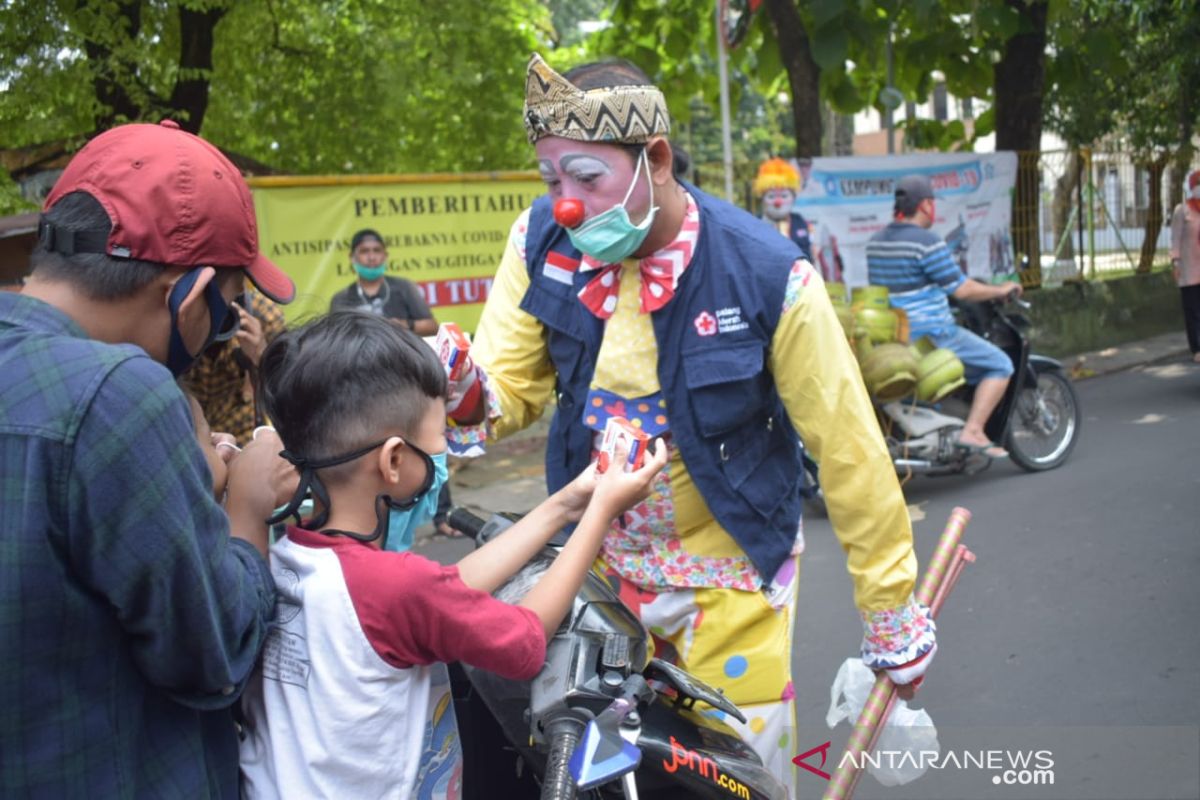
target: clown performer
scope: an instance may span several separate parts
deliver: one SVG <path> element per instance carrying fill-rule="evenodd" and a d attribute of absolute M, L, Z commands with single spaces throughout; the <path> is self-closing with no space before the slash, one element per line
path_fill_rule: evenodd
<path fill-rule="evenodd" d="M 842 264 L 836 238 L 817 223 L 808 221 L 794 206 L 796 199 L 805 179 L 792 163 L 780 158 L 773 158 L 761 164 L 753 185 L 754 192 L 760 199 L 762 216 L 782 234 L 792 240 L 800 249 L 806 259 L 818 268 L 824 280 L 839 282 L 843 280 Z M 815 255 L 812 250 L 812 239 L 818 239 L 818 248 Z"/>
<path fill-rule="evenodd" d="M 753 185 L 754 194 L 760 198 L 762 218 L 774 225 L 781 234 L 790 238 L 800 249 L 806 259 L 812 264 L 813 258 L 811 249 L 809 225 L 803 216 L 794 209 L 794 203 L 801 186 L 801 179 L 798 170 L 784 159 L 772 158 L 761 164 Z"/>
<path fill-rule="evenodd" d="M 801 535 L 801 437 L 820 462 L 830 518 L 845 552 L 864 626 L 862 656 L 869 667 L 888 670 L 898 685 L 921 677 L 935 650 L 934 624 L 912 596 L 916 567 L 909 516 L 861 378 L 821 280 L 794 245 L 752 215 L 673 178 L 667 105 L 661 92 L 631 63 L 606 61 L 577 67 L 562 76 L 534 54 L 526 78 L 525 126 L 548 191 L 515 221 L 471 350 L 476 366 L 453 389 L 449 415 L 460 425 L 449 434 L 458 447 L 477 447 L 526 427 L 555 402 L 546 455 L 547 488 L 556 490 L 593 460 L 607 419 L 618 414 L 668 443 L 673 453 L 646 500 L 613 524 L 596 565 L 653 634 L 656 653 L 724 691 L 748 716 L 745 726 L 727 718 L 787 786 L 794 786 L 795 733 L 792 644 Z"/>

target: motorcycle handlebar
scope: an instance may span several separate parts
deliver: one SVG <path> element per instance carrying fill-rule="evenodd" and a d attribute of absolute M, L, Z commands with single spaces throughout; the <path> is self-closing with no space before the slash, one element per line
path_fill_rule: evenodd
<path fill-rule="evenodd" d="M 454 529 L 473 539 L 477 539 L 487 521 L 462 507 L 454 507 L 447 516 L 447 523 Z"/>
<path fill-rule="evenodd" d="M 573 800 L 578 796 L 575 781 L 570 772 L 568 763 L 581 738 L 582 724 L 577 720 L 566 718 L 551 722 L 548 730 L 550 746 L 547 761 L 545 776 L 540 797 L 541 800 Z"/>

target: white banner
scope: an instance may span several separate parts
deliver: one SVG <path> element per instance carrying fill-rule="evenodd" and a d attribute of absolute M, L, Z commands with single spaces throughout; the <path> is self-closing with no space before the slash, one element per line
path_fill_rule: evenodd
<path fill-rule="evenodd" d="M 809 224 L 814 260 L 827 280 L 840 280 L 853 287 L 867 284 L 865 246 L 870 237 L 892 221 L 894 182 L 907 175 L 922 174 L 930 178 L 936 197 L 936 220 L 932 230 L 946 240 L 954 258 L 965 274 L 987 281 L 996 275 L 1007 275 L 1015 271 L 1011 235 L 1011 197 L 1015 186 L 1017 163 L 1016 153 L 910 154 L 897 156 L 816 158 L 800 168 L 805 181 L 794 207 Z"/>

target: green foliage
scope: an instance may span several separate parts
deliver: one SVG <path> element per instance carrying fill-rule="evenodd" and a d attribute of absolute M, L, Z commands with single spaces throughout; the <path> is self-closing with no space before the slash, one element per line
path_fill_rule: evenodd
<path fill-rule="evenodd" d="M 18 186 L 12 180 L 5 170 L 0 170 L 0 216 L 5 216 L 30 212 L 39 210 L 37 204 L 27 201 L 21 194 Z"/>
<path fill-rule="evenodd" d="M 1054 52 L 1048 63 L 1045 108 L 1047 126 L 1062 136 L 1073 146 L 1087 146 L 1109 135 L 1117 136 L 1147 162 L 1168 151 L 1188 150 L 1200 113 L 1200 59 L 1196 55 L 1196 42 L 1200 40 L 1200 6 L 1180 0 L 1082 0 L 1057 6 L 1050 20 Z"/>
<path fill-rule="evenodd" d="M 548 9 L 536 0 L 451 0 L 435 4 L 405 0 L 271 0 L 233 3 L 225 0 L 8 0 L 0 25 L 0 140 L 11 148 L 91 134 L 108 110 L 98 99 L 94 83 L 99 77 L 115 83 L 137 107 L 136 118 L 156 120 L 173 113 L 165 103 L 180 76 L 210 79 L 210 99 L 202 133 L 215 144 L 284 171 L 297 173 L 462 171 L 525 168 L 532 164 L 520 117 L 526 63 L 530 52 L 541 47 L 541 35 L 551 30 Z M 226 8 L 214 31 L 213 69 L 179 72 L 180 11 Z M 136 35 L 131 37 L 130 8 L 136 9 Z"/>
<path fill-rule="evenodd" d="M 1054 55 L 1048 60 L 1044 113 L 1047 128 L 1061 136 L 1074 148 L 1091 144 L 1110 133 L 1117 124 L 1118 112 L 1126 97 L 1126 82 L 1130 77 L 1121 34 L 1128 17 L 1113 3 L 1090 0 L 1072 7 L 1056 6 L 1049 22 L 1050 36 L 1055 43 Z"/>
<path fill-rule="evenodd" d="M 475 171 L 529 167 L 532 160 L 521 121 L 525 66 L 531 51 L 538 49 L 537 30 L 548 22 L 544 8 L 531 0 L 506 0 L 484 4 L 463 0 L 434 4 L 377 0 L 342 0 L 334 14 L 306 0 L 273 0 L 269 3 L 239 5 L 223 22 L 216 55 L 217 64 L 231 64 L 251 53 L 253 63 L 242 69 L 219 69 L 212 83 L 212 105 L 205 133 L 220 143 L 291 173 Z"/>
<path fill-rule="evenodd" d="M 962 121 L 956 120 L 945 122 L 927 119 L 912 119 L 904 121 L 905 143 L 914 149 L 947 151 L 958 149 L 968 149 L 972 142 L 968 141 L 966 128 Z"/>

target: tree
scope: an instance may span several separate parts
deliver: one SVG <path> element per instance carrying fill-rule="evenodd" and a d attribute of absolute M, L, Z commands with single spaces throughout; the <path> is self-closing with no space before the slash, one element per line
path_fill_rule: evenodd
<path fill-rule="evenodd" d="M 118 122 L 172 118 L 227 150 L 284 172 L 416 172 L 522 168 L 531 164 L 520 115 L 525 62 L 549 27 L 549 12 L 536 0 L 451 0 L 437 5 L 408 0 L 346 0 L 319 4 L 306 0 L 263 0 L 254 3 L 206 0 L 9 0 L 0 24 L 0 140 L 9 148 L 27 148 L 39 155 L 31 170 L 77 148 L 88 138 Z"/>
<path fill-rule="evenodd" d="M 1054 52 L 1047 60 L 1043 111 L 1046 128 L 1064 138 L 1070 151 L 1063 172 L 1055 182 L 1051 210 L 1053 241 L 1065 243 L 1058 257 L 1071 258 L 1074 254 L 1073 240 L 1067 229 L 1083 166 L 1079 151 L 1115 131 L 1128 75 L 1128 64 L 1121 46 L 1127 35 L 1125 12 L 1109 0 L 1086 0 L 1070 7 L 1059 5 L 1051 9 L 1048 37 L 1054 42 Z"/>
<path fill-rule="evenodd" d="M 997 151 L 1016 151 L 1018 158 L 1018 171 L 1012 202 L 1012 237 L 1016 252 L 1025 254 L 1033 265 L 1040 264 L 1040 235 L 1037 212 L 1040 192 L 1038 163 L 1041 142 L 1047 23 L 1049 0 L 1005 0 L 1005 5 L 1018 19 L 1018 29 L 1004 42 L 1000 58 L 994 65 L 994 102 Z"/>
<path fill-rule="evenodd" d="M 1182 195 L 1182 180 L 1195 154 L 1193 141 L 1200 118 L 1200 99 L 1195 88 L 1200 79 L 1200 59 L 1194 49 L 1200 35 L 1200 11 L 1195 4 L 1174 0 L 1138 0 L 1127 5 L 1129 40 L 1125 49 L 1130 65 L 1129 77 L 1123 89 L 1127 94 L 1121 117 L 1122 130 L 1134 153 L 1149 172 L 1150 197 L 1138 272 L 1147 272 L 1152 268 L 1158 236 L 1166 220 L 1162 200 L 1162 178 L 1168 166 L 1172 167 L 1171 204 L 1179 202 Z"/>

